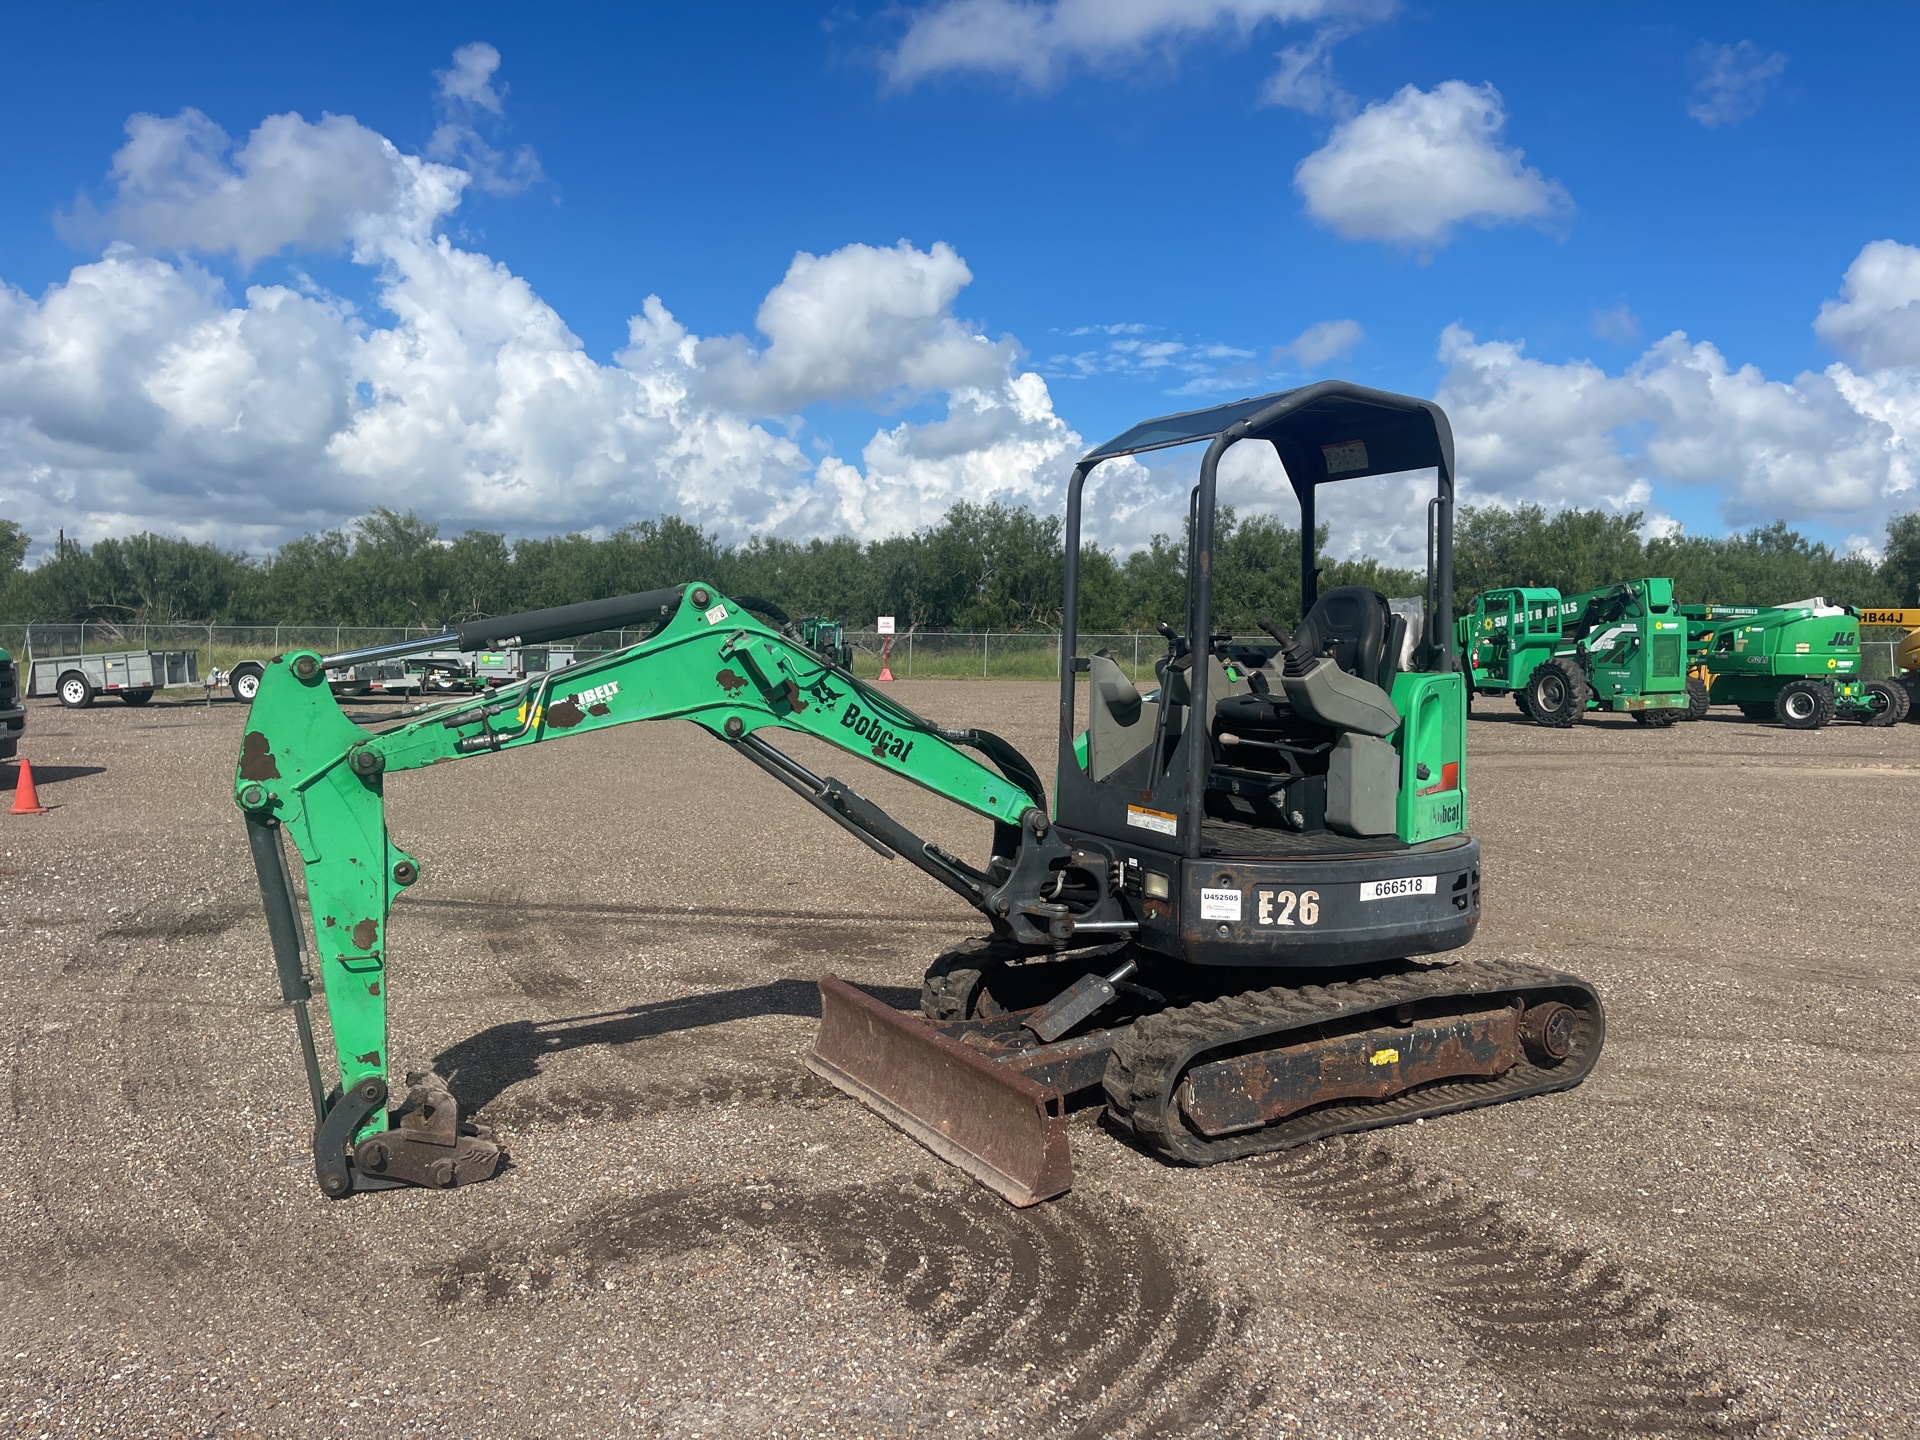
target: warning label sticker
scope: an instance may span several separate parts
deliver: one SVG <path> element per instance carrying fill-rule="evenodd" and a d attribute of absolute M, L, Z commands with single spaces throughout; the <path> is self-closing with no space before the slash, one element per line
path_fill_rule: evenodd
<path fill-rule="evenodd" d="M 1129 804 L 1127 814 L 1127 825 L 1171 836 L 1176 835 L 1178 830 L 1177 817 L 1173 814 Z"/>
<path fill-rule="evenodd" d="M 1368 469 L 1369 459 L 1364 441 L 1356 439 L 1321 446 L 1328 475 L 1338 474 Z"/>

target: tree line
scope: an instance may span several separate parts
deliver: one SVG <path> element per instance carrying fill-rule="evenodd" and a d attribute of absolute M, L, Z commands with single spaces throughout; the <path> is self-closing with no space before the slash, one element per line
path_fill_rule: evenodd
<path fill-rule="evenodd" d="M 600 539 L 582 534 L 516 539 L 477 529 L 449 537 L 414 513 L 380 508 L 346 528 L 301 536 L 260 561 L 183 538 L 146 533 L 84 545 L 62 538 L 43 564 L 24 568 L 29 541 L 18 524 L 0 518 L 0 623 L 75 621 L 433 626 L 704 579 L 728 594 L 770 598 L 793 615 L 825 614 L 865 629 L 877 614 L 894 614 L 904 628 L 1011 631 L 1056 629 L 1060 619 L 1063 546 L 1061 520 L 1012 507 L 959 503 L 936 526 L 864 544 L 848 536 L 803 541 L 760 536 L 732 546 L 675 517 L 637 522 Z M 1920 604 L 1920 513 L 1890 520 L 1882 560 L 1841 554 L 1780 522 L 1724 537 L 1644 536 L 1642 514 L 1463 506 L 1456 527 L 1454 604 L 1459 611 L 1481 590 L 1500 585 L 1552 585 L 1567 593 L 1643 576 L 1670 576 L 1686 603 L 1770 604 L 1817 595 L 1854 606 Z M 1240 517 L 1223 507 L 1218 520 L 1214 566 L 1217 624 L 1245 633 L 1262 617 L 1296 623 L 1301 533 L 1271 516 Z M 1119 558 L 1090 545 L 1082 552 L 1082 630 L 1149 631 L 1161 620 L 1178 624 L 1184 605 L 1184 538 L 1157 534 L 1146 547 Z M 1420 593 L 1421 575 L 1364 558 L 1328 563 L 1320 585 L 1365 584 L 1393 596 Z"/>

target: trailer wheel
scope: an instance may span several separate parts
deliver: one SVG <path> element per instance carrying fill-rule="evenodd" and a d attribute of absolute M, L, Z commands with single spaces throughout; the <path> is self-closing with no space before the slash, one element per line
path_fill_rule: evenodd
<path fill-rule="evenodd" d="M 142 706 L 151 701 L 154 692 L 150 689 L 124 690 L 117 693 L 123 704 L 130 706 Z"/>
<path fill-rule="evenodd" d="M 1688 705 L 1683 717 L 1689 720 L 1699 720 L 1705 718 L 1711 707 L 1709 687 L 1706 682 L 1695 676 L 1689 676 L 1687 684 Z"/>
<path fill-rule="evenodd" d="M 1583 719 L 1591 691 L 1583 671 L 1576 663 L 1563 657 L 1556 657 L 1545 662 L 1535 670 L 1523 693 L 1527 714 L 1537 724 L 1553 728 L 1568 728 Z"/>
<path fill-rule="evenodd" d="M 95 697 L 94 689 L 85 676 L 79 672 L 65 672 L 56 683 L 56 692 L 62 704 L 68 708 L 79 709 L 91 707 Z"/>
<path fill-rule="evenodd" d="M 1771 703 L 1742 703 L 1738 707 L 1743 717 L 1750 720 L 1767 721 L 1775 718 L 1775 706 Z"/>
<path fill-rule="evenodd" d="M 1837 704 L 1832 690 L 1823 681 L 1802 679 L 1790 682 L 1779 691 L 1774 702 L 1775 716 L 1784 727 L 1799 730 L 1821 729 L 1833 719 Z"/>
<path fill-rule="evenodd" d="M 1907 715 L 1910 701 L 1905 688 L 1893 680 L 1871 680 L 1864 686 L 1869 708 L 1861 717 L 1862 723 L 1870 727 L 1881 728 L 1896 725 Z"/>
<path fill-rule="evenodd" d="M 258 691 L 264 668 L 253 662 L 243 662 L 232 669 L 229 678 L 229 688 L 235 699 L 243 703 L 251 703 Z"/>
<path fill-rule="evenodd" d="M 1687 718 L 1688 711 L 1671 707 L 1670 709 L 1641 710 L 1630 712 L 1635 722 L 1643 727 L 1658 728 L 1669 728 L 1683 718 Z"/>

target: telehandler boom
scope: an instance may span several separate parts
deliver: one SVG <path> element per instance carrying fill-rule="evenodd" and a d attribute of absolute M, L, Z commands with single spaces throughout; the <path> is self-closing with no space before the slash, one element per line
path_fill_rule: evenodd
<path fill-rule="evenodd" d="M 766 622 L 704 583 L 471 623 L 422 640 L 334 657 L 295 651 L 268 665 L 248 719 L 233 791 L 246 821 L 284 997 L 294 1010 L 314 1109 L 316 1178 L 325 1194 L 485 1180 L 501 1161 L 495 1141 L 461 1119 L 444 1082 L 428 1075 L 389 1113 L 387 915 L 422 871 L 387 834 L 383 794 L 390 775 L 645 720 L 684 718 L 765 771 L 884 856 L 904 859 L 978 908 L 991 933 L 935 959 L 924 980 L 920 1017 L 905 1015 L 828 975 L 811 1068 L 1012 1202 L 1033 1204 L 1070 1186 L 1064 1112 L 1073 1097 L 1102 1090 L 1113 1126 L 1166 1159 L 1201 1164 L 1579 1084 L 1599 1057 L 1605 1018 L 1592 987 L 1571 976 L 1511 962 L 1432 963 L 1472 939 L 1480 915 L 1480 846 L 1466 833 L 1465 692 L 1451 649 L 1452 439 L 1444 414 L 1432 403 L 1336 382 L 1146 422 L 1083 458 L 1068 486 L 1057 787 L 1051 814 L 1039 775 L 1008 743 L 983 730 L 945 728 L 910 711 L 810 648 L 770 605 Z M 1190 499 L 1186 610 L 1146 695 L 1106 655 L 1078 653 L 1078 569 L 1083 492 L 1097 466 L 1120 457 L 1204 440 L 1207 446 Z M 1239 643 L 1213 630 L 1212 557 L 1219 459 L 1242 440 L 1273 445 L 1301 509 L 1303 619 L 1292 635 L 1266 620 L 1267 643 Z M 328 668 L 423 649 L 529 644 L 641 623 L 654 627 L 639 644 L 475 698 L 425 706 L 372 734 L 345 718 L 324 679 Z M 1373 590 L 1317 590 L 1314 502 L 1320 484 L 1432 468 L 1425 609 L 1413 626 Z M 917 837 L 843 781 L 816 775 L 769 742 L 781 730 L 808 734 L 972 810 L 989 824 L 986 858 L 977 864 Z M 327 1087 L 307 1015 L 312 979 L 282 836 L 300 861 L 340 1082 Z"/>

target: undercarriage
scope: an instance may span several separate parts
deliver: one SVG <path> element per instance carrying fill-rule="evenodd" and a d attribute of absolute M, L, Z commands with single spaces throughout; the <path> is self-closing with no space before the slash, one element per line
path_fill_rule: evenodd
<path fill-rule="evenodd" d="M 1143 1149 L 1174 1162 L 1199 1166 L 1276 1151 L 1322 1138 L 1572 1088 L 1589 1073 L 1604 1044 L 1604 1013 L 1594 988 L 1576 977 L 1517 962 L 1393 963 L 1347 978 L 1275 985 L 1273 975 L 1171 964 L 1129 945 L 1037 962 L 990 938 L 941 955 L 925 978 L 920 1019 L 903 1015 L 833 976 L 822 979 L 822 1027 L 809 1067 L 1013 1202 L 1027 1205 L 1063 1193 L 1071 1183 L 1064 1118 L 1078 1104 L 1103 1102 L 1110 1127 Z"/>

